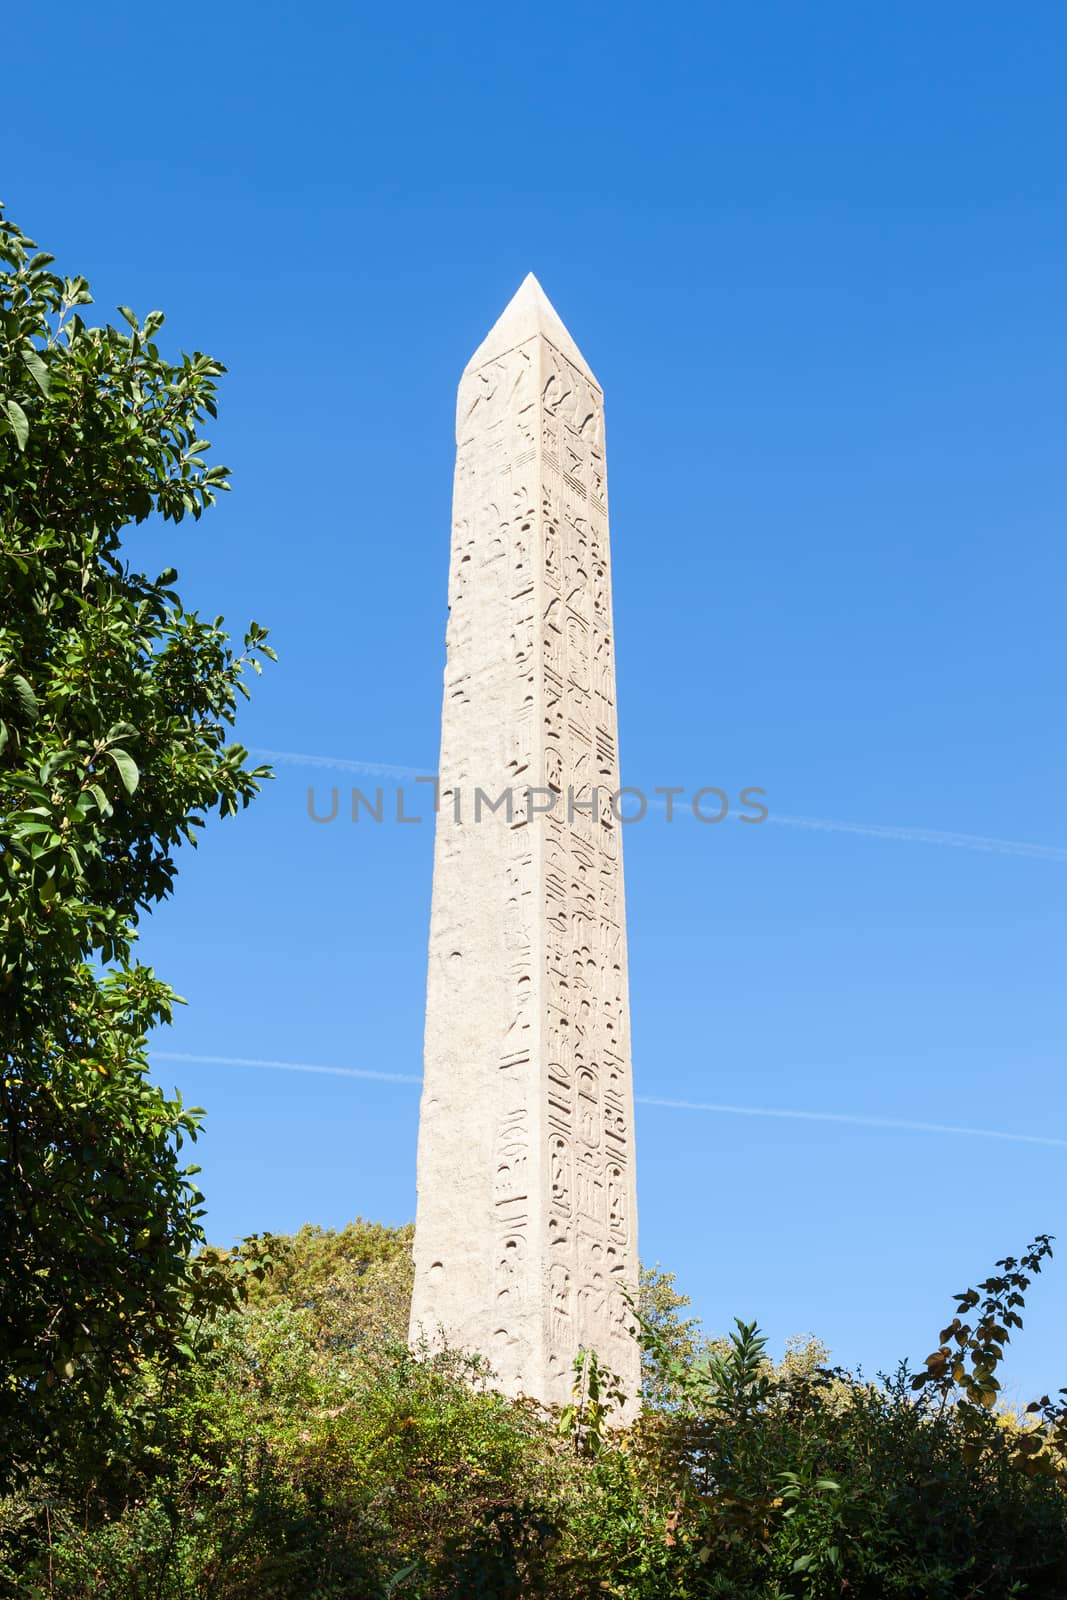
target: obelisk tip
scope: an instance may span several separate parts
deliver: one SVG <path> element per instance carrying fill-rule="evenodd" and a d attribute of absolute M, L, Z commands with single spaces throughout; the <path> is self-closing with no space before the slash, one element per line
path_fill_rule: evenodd
<path fill-rule="evenodd" d="M 465 370 L 469 372 L 486 365 L 539 333 L 599 389 L 599 384 L 574 340 L 548 298 L 532 270 L 526 276 L 488 334 L 469 361 Z"/>

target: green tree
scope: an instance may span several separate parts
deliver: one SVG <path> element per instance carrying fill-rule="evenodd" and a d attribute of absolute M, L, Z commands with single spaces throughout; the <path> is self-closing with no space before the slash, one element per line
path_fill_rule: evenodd
<path fill-rule="evenodd" d="M 690 1297 L 676 1289 L 676 1274 L 662 1271 L 658 1265 L 654 1268 L 641 1267 L 639 1290 L 636 1308 L 643 1335 L 641 1342 L 642 1397 L 646 1404 L 667 1408 L 681 1402 L 684 1387 L 683 1378 L 695 1365 L 707 1360 L 714 1348 L 713 1342 L 703 1333 L 698 1317 L 681 1315 L 691 1304 Z"/>
<path fill-rule="evenodd" d="M 179 1150 L 197 1132 L 199 1114 L 147 1081 L 147 1032 L 169 1018 L 177 996 L 132 954 L 139 915 L 172 891 L 179 843 L 194 842 L 208 810 L 230 814 L 249 802 L 265 774 L 229 736 L 245 672 L 273 654 L 255 623 L 237 655 L 221 625 L 182 608 L 171 569 L 154 578 L 127 567 L 121 544 L 127 530 L 155 513 L 170 522 L 199 517 L 226 485 L 227 468 L 207 465 L 200 427 L 215 411 L 220 363 L 199 353 L 168 363 L 154 341 L 164 316 L 120 310 L 127 327 L 87 327 L 80 310 L 92 301 L 85 278 L 59 278 L 51 262 L 0 210 L 0 1211 L 0 1483 L 49 1443 L 60 1446 L 89 1428 L 102 1395 L 125 1382 L 136 1358 L 181 1354 L 188 1291 L 199 1270 L 191 1255 L 201 1238 L 201 1199 Z"/>
<path fill-rule="evenodd" d="M 319 1346 L 338 1351 L 407 1341 L 414 1270 L 412 1256 L 414 1225 L 409 1223 L 393 1229 L 358 1217 L 339 1231 L 308 1224 L 292 1235 L 264 1234 L 262 1245 L 270 1257 L 271 1271 L 249 1285 L 249 1304 L 264 1308 L 283 1303 L 307 1311 Z"/>

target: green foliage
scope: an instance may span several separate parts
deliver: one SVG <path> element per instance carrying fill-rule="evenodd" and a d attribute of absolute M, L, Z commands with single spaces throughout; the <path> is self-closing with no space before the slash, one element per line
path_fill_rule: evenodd
<path fill-rule="evenodd" d="M 694 1366 L 693 1375 L 699 1394 L 702 1390 L 707 1408 L 741 1421 L 766 1402 L 773 1384 L 767 1370 L 766 1339 L 759 1331 L 757 1324 L 735 1319 L 736 1333 L 731 1333 L 725 1348 L 713 1352 L 704 1363 Z"/>
<path fill-rule="evenodd" d="M 939 1347 L 926 1358 L 925 1371 L 912 1377 L 911 1388 L 922 1393 L 927 1402 L 935 1398 L 942 1406 L 951 1403 L 962 1427 L 971 1435 L 965 1449 L 969 1461 L 979 1459 L 986 1430 L 984 1414 L 994 1408 L 1001 1386 L 996 1375 L 1012 1330 L 1021 1330 L 1025 1291 L 1053 1253 L 1051 1237 L 1040 1234 L 1019 1259 L 1009 1256 L 996 1263 L 1000 1271 L 979 1285 L 954 1296 L 958 1312 L 939 1335 Z M 1026 1407 L 1025 1425 L 1013 1428 L 1010 1441 L 1014 1461 L 1028 1475 L 1054 1477 L 1067 1491 L 1067 1400 L 1052 1402 L 1047 1394 Z M 964 1316 L 977 1310 L 975 1323 L 962 1321 Z"/>
<path fill-rule="evenodd" d="M 711 1343 L 702 1332 L 697 1318 L 680 1314 L 691 1305 L 690 1298 L 676 1289 L 675 1273 L 641 1267 L 637 1304 L 631 1308 L 639 1318 L 644 1332 L 641 1357 L 642 1397 L 646 1404 L 668 1408 L 680 1401 L 680 1386 L 693 1365 L 710 1355 Z"/>
<path fill-rule="evenodd" d="M 599 1457 L 608 1445 L 611 1413 L 624 1405 L 626 1400 L 619 1377 L 601 1364 L 594 1350 L 580 1349 L 573 1361 L 572 1401 L 562 1409 L 558 1425 L 559 1435 L 570 1440 L 576 1456 Z"/>
<path fill-rule="evenodd" d="M 1018 1596 L 1055 1600 L 1067 1591 L 1067 1497 L 1057 1474 L 1030 1470 L 1017 1441 L 1038 1436 L 1041 1450 L 1055 1451 L 1053 1429 L 1035 1412 L 1019 1425 L 981 1404 L 968 1410 L 928 1385 L 914 1391 L 908 1368 L 876 1384 L 828 1367 L 810 1342 L 772 1365 L 757 1325 L 739 1321 L 729 1338 L 710 1345 L 691 1327 L 694 1354 L 679 1366 L 669 1404 L 648 1404 L 630 1431 L 611 1427 L 617 1385 L 590 1354 L 578 1359 L 573 1404 L 555 1413 L 498 1395 L 484 1361 L 458 1352 L 413 1354 L 360 1319 L 353 1326 L 334 1282 L 408 1264 L 410 1233 L 356 1222 L 336 1233 L 310 1228 L 248 1246 L 277 1261 L 276 1272 L 253 1284 L 246 1309 L 215 1316 L 192 1361 L 175 1370 L 154 1359 L 137 1363 L 136 1393 L 112 1407 L 110 1456 L 79 1459 L 0 1503 L 0 1594 L 52 1600 L 586 1600 L 827 1600 L 830 1596 L 939 1600 Z M 676 1313 L 663 1298 L 641 1338 L 677 1343 Z M 1027 1268 L 1002 1262 L 1003 1277 Z"/>
<path fill-rule="evenodd" d="M 92 301 L 85 278 L 59 278 L 42 252 L 0 213 L 0 1213 L 4 1217 L 0 1291 L 0 1484 L 46 1447 L 57 1455 L 97 1429 L 104 1398 L 127 1382 L 138 1359 L 187 1357 L 191 1290 L 203 1309 L 225 1286 L 189 1263 L 201 1237 L 201 1198 L 179 1153 L 196 1134 L 201 1114 L 147 1081 L 148 1030 L 170 1018 L 177 996 L 132 954 L 139 915 L 171 892 L 178 844 L 193 841 L 211 808 L 228 815 L 249 802 L 264 775 L 228 737 L 245 672 L 271 654 L 261 627 L 251 624 L 238 656 L 220 625 L 183 610 L 170 568 L 154 578 L 127 568 L 120 543 L 128 528 L 155 513 L 172 522 L 201 515 L 226 485 L 227 468 L 207 465 L 200 424 L 215 413 L 219 363 L 199 353 L 171 364 L 154 343 L 164 316 L 152 311 L 142 322 L 122 307 L 126 329 L 87 326 L 80 313 Z"/>
<path fill-rule="evenodd" d="M 381 1346 L 406 1340 L 414 1269 L 412 1259 L 413 1225 L 390 1228 L 358 1218 L 339 1232 L 306 1225 L 295 1236 L 265 1235 L 264 1244 L 272 1256 L 272 1270 L 249 1288 L 250 1303 L 261 1306 L 283 1303 L 304 1308 L 311 1314 L 318 1341 L 325 1347 L 340 1350 L 370 1345 Z"/>
<path fill-rule="evenodd" d="M 995 1375 L 1012 1328 L 1022 1330 L 1020 1311 L 1033 1274 L 1040 1273 L 1043 1261 L 1053 1255 L 1049 1236 L 1039 1236 L 1019 1260 L 1011 1256 L 996 1263 L 1001 1271 L 975 1288 L 956 1294 L 957 1314 L 939 1336 L 939 1348 L 926 1358 L 926 1372 L 914 1376 L 911 1387 L 947 1397 L 958 1389 L 962 1405 L 992 1409 L 1001 1386 Z M 978 1308 L 978 1318 L 974 1325 L 962 1321 L 962 1316 Z"/>
<path fill-rule="evenodd" d="M 678 1375 L 680 1404 L 646 1418 L 635 1444 L 645 1485 L 655 1485 L 660 1506 L 671 1505 L 665 1524 L 671 1554 L 645 1589 L 645 1567 L 635 1569 L 633 1594 L 828 1596 L 847 1594 L 894 1596 L 1060 1595 L 1067 1580 L 1067 1502 L 1057 1473 L 1034 1470 L 1034 1459 L 1057 1454 L 1056 1419 L 1024 1429 L 946 1387 L 939 1362 L 916 1384 L 905 1365 L 892 1379 L 873 1384 L 793 1354 L 776 1370 L 766 1360 L 758 1328 L 739 1321 L 726 1346 Z M 984 1284 L 983 1318 L 965 1334 L 991 1372 L 988 1318 L 996 1314 L 998 1297 L 1020 1297 L 1049 1247 L 1041 1239 L 1020 1262 L 1008 1257 L 999 1277 Z M 971 1290 L 956 1299 L 966 1310 L 982 1301 L 982 1294 Z M 645 1342 L 658 1342 L 659 1330 L 645 1327 Z"/>
<path fill-rule="evenodd" d="M 550 1509 L 561 1499 L 564 1464 L 535 1408 L 516 1407 L 488 1388 L 482 1363 L 453 1353 L 418 1361 L 400 1344 L 342 1362 L 316 1342 L 313 1314 L 281 1302 L 215 1319 L 212 1346 L 161 1395 L 151 1382 L 137 1409 L 143 1431 L 123 1466 L 61 1503 L 30 1491 L 0 1510 L 8 1541 L 8 1592 L 74 1600 L 99 1596 L 186 1600 L 244 1596 L 341 1597 L 383 1595 L 430 1597 L 522 1594 L 544 1565 L 557 1523 Z"/>

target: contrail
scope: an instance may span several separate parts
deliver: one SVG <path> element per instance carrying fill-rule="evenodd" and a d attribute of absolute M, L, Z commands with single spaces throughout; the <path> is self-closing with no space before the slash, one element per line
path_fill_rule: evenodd
<path fill-rule="evenodd" d="M 776 824 L 818 831 L 850 833 L 863 836 L 908 842 L 923 843 L 1067 863 L 1067 848 L 1054 846 L 918 828 L 857 823 L 780 814 L 772 811 L 766 820 Z"/>
<path fill-rule="evenodd" d="M 638 1103 L 680 1110 L 745 1116 L 832 1123 L 878 1129 L 986 1138 L 1067 1148 L 1067 1139 L 1004 1131 L 847 1113 L 817 1112 L 789 1109 L 759 1108 L 716 1103 L 694 1102 L 640 1095 L 634 1097 Z"/>
<path fill-rule="evenodd" d="M 150 1053 L 156 1059 L 187 1063 L 241 1066 L 330 1075 L 403 1084 L 421 1084 L 422 1080 L 419 1076 L 389 1073 L 375 1070 L 282 1061 L 258 1058 L 248 1058 L 193 1054 L 182 1052 L 161 1051 L 152 1049 Z"/>
<path fill-rule="evenodd" d="M 773 824 L 818 832 L 839 833 L 906 843 L 916 843 L 1041 860 L 1067 864 L 1067 847 L 995 838 L 915 827 L 871 824 L 777 813 L 772 810 L 765 820 Z M 433 776 L 417 769 L 379 762 L 349 759 L 325 755 L 273 750 L 257 747 L 250 753 L 276 762 L 352 772 L 360 775 L 399 779 Z M 689 805 L 675 801 L 673 809 L 674 817 L 691 815 Z M 666 800 L 649 799 L 649 807 L 662 812 L 666 807 Z M 742 821 L 739 813 L 731 811 L 730 816 Z M 751 826 L 757 825 L 749 816 L 744 820 Z"/>
<path fill-rule="evenodd" d="M 856 1114 L 752 1107 L 720 1103 L 697 1102 L 637 1094 L 635 1103 L 682 1111 L 828 1123 L 887 1130 L 983 1138 L 1067 1148 L 1066 1138 Z M 155 1059 L 198 1064 L 243 1066 L 330 1075 L 411 1085 L 422 1084 L 419 1076 L 343 1067 L 263 1059 L 152 1050 Z"/>
<path fill-rule="evenodd" d="M 422 776 L 433 776 L 425 773 L 423 769 L 404 767 L 385 763 L 342 758 L 332 756 L 273 750 L 260 747 L 251 747 L 250 754 L 282 763 L 348 771 L 362 775 L 401 779 L 412 779 Z"/>

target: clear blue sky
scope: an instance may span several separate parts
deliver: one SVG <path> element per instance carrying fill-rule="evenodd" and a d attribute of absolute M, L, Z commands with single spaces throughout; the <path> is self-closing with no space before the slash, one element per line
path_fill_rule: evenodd
<path fill-rule="evenodd" d="M 215 440 L 235 493 L 198 527 L 137 533 L 130 557 L 179 569 L 190 604 L 271 625 L 280 656 L 240 725 L 248 745 L 432 770 L 437 756 L 455 386 L 465 361 L 529 268 L 536 272 L 606 388 L 623 777 L 630 784 L 763 785 L 773 814 L 1043 844 L 1037 855 L 771 822 L 759 828 L 644 822 L 625 836 L 636 1086 L 642 1096 L 977 1127 L 1067 1140 L 1064 1003 L 1067 885 L 1063 716 L 1067 13 L 1053 3 L 560 5 L 227 5 L 201 10 L 61 3 L 5 18 L 5 198 L 17 222 L 93 284 L 100 308 L 166 309 L 171 347 L 205 348 L 229 364 Z M 842 1361 L 873 1369 L 929 1351 L 951 1296 L 1040 1229 L 1067 1235 L 1064 1146 L 642 1105 L 638 1122 L 642 1256 L 674 1269 L 712 1329 L 755 1315 L 775 1340 L 814 1329 Z M 431 827 L 312 826 L 305 788 L 361 780 L 288 763 L 252 813 L 214 828 L 143 935 L 143 952 L 190 1002 L 161 1049 L 418 1074 L 432 851 Z M 161 1059 L 159 1075 L 209 1112 L 202 1153 L 213 1235 L 413 1215 L 417 1088 L 390 1082 Z M 1027 1392 L 1064 1384 L 1067 1259 L 1037 1284 L 1009 1374 Z"/>

